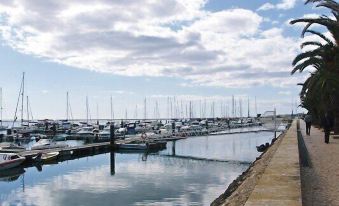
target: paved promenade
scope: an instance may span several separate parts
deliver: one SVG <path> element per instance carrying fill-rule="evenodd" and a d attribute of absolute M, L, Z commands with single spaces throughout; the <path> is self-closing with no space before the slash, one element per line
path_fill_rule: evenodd
<path fill-rule="evenodd" d="M 288 206 L 302 206 L 300 175 L 299 158 L 297 134 L 296 121 L 293 122 L 293 123 L 280 144 L 279 147 L 272 158 L 264 173 L 258 182 L 250 196 L 245 205 L 248 206 L 257 205 Z"/>
<path fill-rule="evenodd" d="M 330 143 L 325 145 L 324 140 L 324 133 L 320 130 L 313 127 L 311 129 L 311 135 L 307 137 L 305 130 L 305 123 L 302 121 L 300 121 L 300 127 L 309 155 L 311 162 L 311 167 L 301 167 L 302 186 L 303 196 L 303 206 L 339 206 L 339 139 L 330 138 Z"/>

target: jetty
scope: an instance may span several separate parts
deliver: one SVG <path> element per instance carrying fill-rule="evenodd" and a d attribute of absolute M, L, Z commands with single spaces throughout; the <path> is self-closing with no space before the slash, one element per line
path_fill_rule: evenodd
<path fill-rule="evenodd" d="M 214 206 L 218 205 L 229 206 L 233 205 L 258 206 L 264 205 L 271 206 L 287 205 L 294 206 L 302 206 L 302 192 L 301 188 L 300 163 L 302 161 L 299 154 L 300 148 L 300 138 L 298 138 L 299 130 L 299 120 L 295 119 L 287 130 L 279 136 L 277 140 L 254 162 L 250 166 L 247 170 L 229 185 L 226 191 L 211 204 Z"/>
<path fill-rule="evenodd" d="M 281 205 L 302 206 L 301 187 L 299 157 L 297 133 L 297 121 L 295 120 L 284 136 L 277 150 L 271 160 L 264 173 L 256 185 L 245 205 L 245 206 L 262 205 Z"/>

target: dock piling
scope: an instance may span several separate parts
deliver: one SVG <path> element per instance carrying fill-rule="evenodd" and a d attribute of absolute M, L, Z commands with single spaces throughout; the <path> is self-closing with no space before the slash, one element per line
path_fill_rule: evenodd
<path fill-rule="evenodd" d="M 116 152 L 112 151 L 110 153 L 110 171 L 112 176 L 115 175 L 115 153 Z"/>
<path fill-rule="evenodd" d="M 110 128 L 110 144 L 112 149 L 116 148 L 115 147 L 115 140 L 114 127 L 114 123 L 111 123 Z"/>

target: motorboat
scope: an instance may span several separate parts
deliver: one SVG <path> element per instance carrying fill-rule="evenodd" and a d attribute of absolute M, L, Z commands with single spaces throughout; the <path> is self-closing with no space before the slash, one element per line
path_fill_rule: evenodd
<path fill-rule="evenodd" d="M 103 130 L 98 133 L 98 137 L 101 139 L 109 139 L 111 134 L 110 129 L 110 127 L 105 127 Z"/>
<path fill-rule="evenodd" d="M 75 134 L 82 136 L 87 136 L 94 135 L 93 131 L 93 127 L 83 127 Z"/>
<path fill-rule="evenodd" d="M 34 161 L 38 162 L 42 162 L 44 163 L 49 162 L 55 160 L 56 160 L 59 155 L 59 152 L 50 152 L 46 153 L 38 153 L 38 155 L 34 157 L 33 158 Z"/>
<path fill-rule="evenodd" d="M 118 149 L 129 150 L 146 150 L 148 149 L 148 145 L 145 143 L 137 144 L 130 143 L 126 144 L 117 144 L 118 148 Z"/>
<path fill-rule="evenodd" d="M 48 139 L 40 139 L 40 140 L 32 145 L 31 149 L 34 150 L 52 149 L 55 148 L 64 148 L 69 146 L 65 143 L 61 142 L 56 142 L 52 140 Z"/>
<path fill-rule="evenodd" d="M 16 167 L 23 163 L 24 162 L 26 158 L 18 155 L 19 154 L 11 153 L 0 153 L 0 171 Z"/>

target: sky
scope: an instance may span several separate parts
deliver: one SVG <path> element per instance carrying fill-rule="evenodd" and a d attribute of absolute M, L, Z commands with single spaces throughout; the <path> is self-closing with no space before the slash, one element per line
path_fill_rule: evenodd
<path fill-rule="evenodd" d="M 309 73 L 290 75 L 292 60 L 300 51 L 302 25 L 288 25 L 291 19 L 320 14 L 324 11 L 311 5 L 305 5 L 303 0 L 250 1 L 246 0 L 192 0 L 188 1 L 174 0 L 121 0 L 36 0 L 32 1 L 20 0 L 1 0 L 0 5 L 0 85 L 3 91 L 3 119 L 13 119 L 18 97 L 22 75 L 25 71 L 25 95 L 29 96 L 31 112 L 35 119 L 52 118 L 61 119 L 66 117 L 66 93 L 68 92 L 73 119 L 86 118 L 86 95 L 88 99 L 91 118 L 111 118 L 110 101 L 112 95 L 115 118 L 144 118 L 145 97 L 147 117 L 187 116 L 188 106 L 191 101 L 194 117 L 232 115 L 231 100 L 233 94 L 236 101 L 236 113 L 240 114 L 240 103 L 243 115 L 247 116 L 249 104 L 250 115 L 276 109 L 279 114 L 289 114 L 298 110 L 300 86 L 296 84 L 303 81 Z"/>

